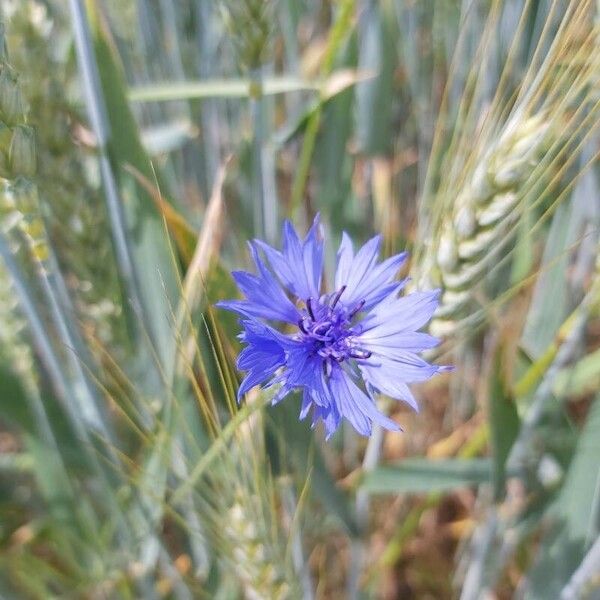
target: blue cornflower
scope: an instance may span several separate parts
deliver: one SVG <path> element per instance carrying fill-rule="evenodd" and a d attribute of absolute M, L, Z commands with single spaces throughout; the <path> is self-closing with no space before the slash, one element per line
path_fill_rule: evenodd
<path fill-rule="evenodd" d="M 335 431 L 344 416 L 361 435 L 370 435 L 373 422 L 391 430 L 400 430 L 396 423 L 377 410 L 373 396 L 377 392 L 405 401 L 418 411 L 417 403 L 407 384 L 426 380 L 447 368 L 429 364 L 416 354 L 439 344 L 437 339 L 418 330 L 430 320 L 438 304 L 439 291 L 416 292 L 402 297 L 398 295 L 408 280 L 395 280 L 397 273 L 408 253 L 401 253 L 378 263 L 381 236 L 372 237 L 355 255 L 350 238 L 344 232 L 338 254 L 338 261 L 332 293 L 322 293 L 323 241 L 317 216 L 304 241 L 300 240 L 291 223 L 285 222 L 283 232 L 283 248 L 281 252 L 258 240 L 248 244 L 258 273 L 232 272 L 233 277 L 246 299 L 219 302 L 218 306 L 242 315 L 243 332 L 239 336 L 245 346 L 237 361 L 238 369 L 248 372 L 238 390 L 238 400 L 254 386 L 280 386 L 273 399 L 273 405 L 294 390 L 302 390 L 303 396 L 300 418 L 305 418 L 312 409 L 312 424 L 323 421 L 328 439 Z M 268 323 L 273 321 L 286 324 L 280 332 Z"/>

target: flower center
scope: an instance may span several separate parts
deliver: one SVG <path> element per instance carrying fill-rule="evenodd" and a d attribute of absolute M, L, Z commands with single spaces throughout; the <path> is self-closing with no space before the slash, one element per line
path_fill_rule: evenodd
<path fill-rule="evenodd" d="M 339 299 L 347 287 L 343 287 L 328 298 L 326 303 L 316 301 L 312 298 L 308 298 L 306 302 L 306 312 L 297 324 L 304 340 L 312 344 L 314 354 L 318 354 L 324 361 L 324 371 L 330 375 L 333 361 L 340 363 L 348 359 L 365 360 L 371 356 L 371 352 L 363 350 L 356 346 L 354 338 L 356 333 L 352 325 L 352 320 L 357 313 L 361 311 L 365 303 L 364 299 L 351 310 L 338 306 Z"/>

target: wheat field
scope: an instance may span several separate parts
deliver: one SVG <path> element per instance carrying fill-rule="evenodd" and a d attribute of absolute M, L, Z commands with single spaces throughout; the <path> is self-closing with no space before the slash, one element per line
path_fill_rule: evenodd
<path fill-rule="evenodd" d="M 0 597 L 10 599 L 446 599 L 509 599 L 572 600 L 600 598 L 600 3 L 596 0 L 0 0 Z M 354 316 L 369 308 L 368 296 L 341 309 L 353 289 L 323 282 L 325 293 L 296 304 L 292 293 L 278 296 L 265 284 L 288 276 L 276 266 L 292 245 L 291 226 L 303 237 L 315 219 L 324 244 L 323 281 L 338 280 L 347 239 L 358 247 L 377 234 L 383 259 L 408 251 L 389 289 L 438 303 L 429 325 L 414 317 L 423 358 L 410 367 L 432 371 L 402 392 L 419 410 L 395 400 L 393 380 L 378 378 L 367 424 L 346 405 L 340 415 L 320 397 L 287 375 L 294 343 L 311 343 L 324 363 L 317 379 L 334 390 L 336 373 L 362 377 L 353 397 L 372 397 L 372 350 L 344 345 L 351 333 L 362 337 Z M 266 339 L 239 300 L 258 280 L 256 314 L 283 306 L 297 316 Z M 265 243 L 281 248 L 284 220 L 283 253 L 268 254 L 273 275 L 247 276 Z M 251 377 L 265 347 L 282 358 L 271 368 L 275 385 Z M 389 317 L 382 327 L 408 328 L 412 315 Z M 300 289 L 301 274 L 291 268 L 286 290 Z M 216 305 L 230 300 L 248 323 Z M 371 261 L 362 277 L 384 280 Z M 314 424 L 298 417 L 312 409 Z"/>

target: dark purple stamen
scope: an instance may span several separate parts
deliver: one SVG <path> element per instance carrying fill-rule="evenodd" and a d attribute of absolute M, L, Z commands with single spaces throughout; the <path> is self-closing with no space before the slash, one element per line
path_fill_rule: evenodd
<path fill-rule="evenodd" d="M 310 332 L 311 337 L 318 341 L 325 342 L 325 343 L 330 342 L 334 339 L 330 336 L 326 336 L 318 334 L 313 331 L 314 332 Z"/>
<path fill-rule="evenodd" d="M 304 317 L 298 322 L 298 326 L 299 328 L 303 333 L 308 335 L 309 334 L 309 330 L 307 328 L 307 321 L 306 317 Z"/>
<path fill-rule="evenodd" d="M 314 305 L 316 299 L 309 297 L 306 301 L 306 314 L 298 322 L 299 330 L 312 345 L 311 354 L 315 354 L 323 359 L 323 368 L 325 376 L 330 376 L 335 363 L 342 363 L 348 359 L 365 360 L 371 357 L 370 351 L 354 347 L 352 338 L 360 333 L 360 326 L 351 323 L 353 317 L 362 310 L 365 304 L 365 300 L 360 301 L 349 313 L 345 308 L 335 310 L 340 298 L 346 289 L 345 284 L 329 298 L 328 304 L 320 304 L 318 308 Z"/>
<path fill-rule="evenodd" d="M 319 324 L 314 327 L 312 331 L 313 334 L 320 334 L 324 333 L 328 331 L 332 324 L 331 321 L 326 321 L 324 322 Z"/>
<path fill-rule="evenodd" d="M 312 320 L 315 321 L 316 321 L 316 319 L 313 311 L 312 304 L 313 299 L 312 298 L 308 298 L 306 302 L 306 306 L 309 314 Z"/>
<path fill-rule="evenodd" d="M 335 308 L 335 307 L 344 291 L 346 290 L 347 286 L 343 285 L 337 292 L 333 298 L 333 300 L 331 304 L 331 309 Z"/>
<path fill-rule="evenodd" d="M 349 312 L 348 319 L 349 319 L 353 318 L 357 313 L 361 311 L 365 304 L 365 300 L 363 298 L 354 308 L 350 313 Z"/>

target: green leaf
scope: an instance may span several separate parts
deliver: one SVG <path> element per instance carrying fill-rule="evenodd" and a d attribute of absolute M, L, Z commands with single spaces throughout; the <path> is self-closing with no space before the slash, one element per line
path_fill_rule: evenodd
<path fill-rule="evenodd" d="M 339 117 L 335 108 L 338 99 L 352 97 L 352 87 L 362 81 L 371 79 L 370 73 L 343 68 L 332 74 L 326 85 L 322 86 L 320 96 L 306 107 L 299 115 L 294 115 L 274 136 L 275 143 L 282 146 L 305 132 L 310 121 L 322 110 L 327 108 L 329 118 L 335 120 L 333 127 L 337 134 L 343 134 L 342 140 L 336 140 L 337 145 L 341 147 L 340 154 L 342 154 L 345 146 L 344 140 L 349 136 L 351 130 L 350 115 L 346 115 L 344 109 Z M 343 54 L 348 54 L 348 49 L 354 50 L 348 45 Z M 343 156 L 338 158 L 343 160 Z M 348 100 L 343 103 L 347 104 Z"/>
<path fill-rule="evenodd" d="M 320 450 L 314 442 L 314 434 L 307 422 L 299 421 L 298 416 L 300 411 L 299 398 L 290 398 L 267 410 L 266 415 L 271 418 L 267 436 L 267 447 L 269 451 L 272 465 L 275 472 L 284 470 L 288 465 L 301 477 L 310 474 L 311 480 L 311 490 L 315 498 L 319 500 L 330 513 L 336 515 L 352 535 L 358 535 L 358 528 L 347 497 L 336 485 L 334 480 L 325 463 Z"/>
<path fill-rule="evenodd" d="M 360 47 L 358 69 L 375 73 L 376 77 L 370 81 L 362 83 L 356 88 L 357 104 L 357 121 L 356 134 L 359 147 L 365 154 L 374 155 L 388 153 L 394 141 L 391 131 L 394 95 L 393 90 L 397 54 L 394 50 L 398 35 L 395 26 L 392 2 L 388 1 L 367 4 L 359 28 Z"/>
<path fill-rule="evenodd" d="M 129 107 L 125 82 L 110 44 L 96 3 L 90 0 L 88 6 L 94 53 L 99 75 L 101 92 L 92 88 L 91 94 L 102 94 L 96 104 L 101 107 L 103 99 L 110 134 L 105 143 L 104 149 L 108 156 L 111 171 L 117 182 L 124 211 L 127 230 L 126 234 L 131 249 L 136 281 L 141 295 L 143 325 L 148 332 L 165 369 L 171 364 L 174 347 L 169 320 L 170 311 L 169 306 L 175 306 L 178 291 L 177 276 L 164 223 L 151 195 L 131 172 L 131 167 L 150 181 L 156 181 L 167 198 L 168 191 L 159 174 L 155 173 L 150 160 L 143 147 L 138 127 Z"/>
<path fill-rule="evenodd" d="M 30 432 L 35 430 L 35 421 L 29 406 L 28 400 L 24 389 L 18 377 L 9 369 L 0 364 L 0 397 L 2 400 L 2 418 L 10 421 L 14 424 Z"/>
<path fill-rule="evenodd" d="M 554 215 L 546 241 L 543 259 L 522 338 L 523 346 L 533 359 L 537 359 L 552 341 L 568 313 L 569 308 L 568 287 L 566 280 L 571 248 L 577 242 L 585 215 L 585 205 L 588 201 L 586 197 L 584 204 L 580 199 L 576 202 L 571 199 L 559 205 Z"/>
<path fill-rule="evenodd" d="M 186 82 L 167 82 L 129 89 L 128 98 L 133 102 L 165 101 L 222 97 L 220 98 L 249 98 L 252 94 L 252 85 L 250 79 L 221 79 L 215 80 L 192 81 Z M 264 79 L 262 93 L 268 95 L 310 90 L 317 91 L 322 87 L 324 81 L 314 80 L 307 80 L 292 76 L 272 77 Z"/>
<path fill-rule="evenodd" d="M 330 218 L 330 225 L 336 233 L 349 228 L 357 221 L 364 222 L 364 212 L 360 210 L 360 203 L 356 203 L 351 184 L 351 173 L 353 166 L 353 160 L 346 151 L 352 135 L 356 94 L 354 89 L 348 89 L 323 105 L 323 116 L 318 135 L 313 163 L 315 172 L 315 179 L 318 191 L 318 209 L 336 218 Z M 354 65 L 356 61 L 356 43 L 353 35 L 340 51 L 336 61 L 341 65 Z"/>
<path fill-rule="evenodd" d="M 220 97 L 225 98 L 251 98 L 256 92 L 250 79 L 228 79 L 224 80 L 209 80 L 185 82 L 168 82 L 130 89 L 128 95 L 130 101 L 161 101 L 184 100 Z M 309 80 L 291 76 L 266 77 L 262 84 L 261 95 L 272 95 L 292 92 L 307 91 L 321 92 L 322 100 L 327 100 L 360 80 L 366 78 L 364 74 L 342 70 L 325 78 Z"/>
<path fill-rule="evenodd" d="M 579 396 L 597 391 L 600 387 L 600 350 L 597 350 L 584 357 L 572 366 L 561 370 L 557 375 L 554 385 L 553 390 L 556 395 L 560 397 L 567 395 Z"/>
<path fill-rule="evenodd" d="M 595 538 L 600 530 L 599 493 L 600 477 L 600 396 L 597 396 L 592 405 L 562 488 L 553 508 L 552 513 L 556 520 L 553 528 L 542 540 L 538 560 L 531 572 L 526 592 L 527 598 L 544 600 L 548 598 L 558 598 L 562 589 L 582 560 L 590 544 Z"/>
<path fill-rule="evenodd" d="M 492 456 L 492 479 L 495 499 L 500 500 L 504 494 L 506 460 L 518 434 L 520 423 L 516 405 L 509 394 L 503 378 L 502 367 L 503 363 L 500 348 L 496 353 L 490 379 L 488 405 L 488 417 L 490 433 L 490 441 Z"/>
<path fill-rule="evenodd" d="M 425 458 L 409 458 L 395 464 L 378 467 L 366 475 L 361 485 L 365 489 L 372 494 L 423 493 L 446 491 L 489 482 L 492 474 L 492 461 L 486 458 L 474 459 L 448 459 L 432 460 Z"/>
<path fill-rule="evenodd" d="M 184 119 L 179 119 L 146 127 L 141 132 L 141 141 L 146 151 L 149 155 L 154 156 L 169 153 L 180 149 L 188 142 L 198 136 L 197 130 L 192 122 Z"/>

